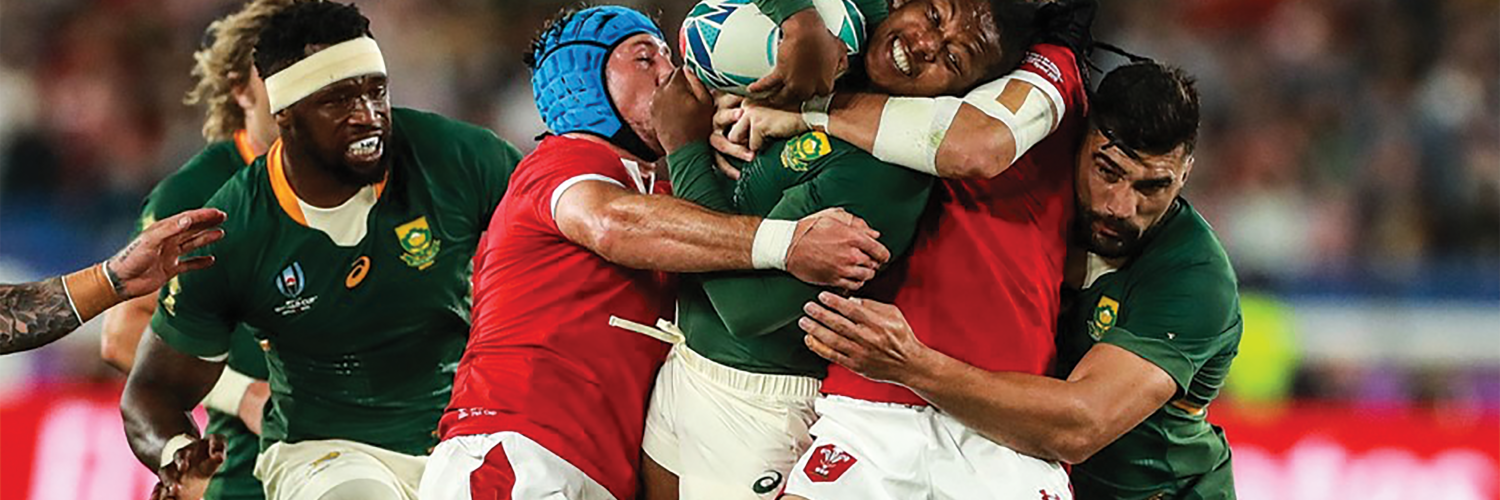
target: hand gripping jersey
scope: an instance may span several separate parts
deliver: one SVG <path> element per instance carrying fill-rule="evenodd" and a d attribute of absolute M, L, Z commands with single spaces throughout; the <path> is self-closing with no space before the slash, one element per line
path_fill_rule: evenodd
<path fill-rule="evenodd" d="M 234 134 L 234 140 L 212 143 L 175 172 L 159 182 L 145 200 L 137 232 L 155 222 L 187 210 L 200 208 L 233 176 L 256 159 L 246 131 L 242 129 Z M 258 500 L 264 498 L 263 486 L 253 475 L 254 462 L 259 451 L 259 437 L 252 433 L 237 416 L 209 409 L 205 433 L 223 435 L 226 441 L 225 460 L 213 477 L 205 494 L 206 500 Z M 248 326 L 239 325 L 231 335 L 227 364 L 230 368 L 258 380 L 265 380 L 269 377 L 264 355 Z"/>
<path fill-rule="evenodd" d="M 206 205 L 228 213 L 225 238 L 205 250 L 218 260 L 212 268 L 179 276 L 164 290 L 151 328 L 173 347 L 190 355 L 216 359 L 228 352 L 236 323 L 253 327 L 267 358 L 272 394 L 263 429 L 263 444 L 335 438 L 361 442 L 408 455 L 424 455 L 437 442 L 433 432 L 450 395 L 452 379 L 467 335 L 470 262 L 480 236 L 520 154 L 489 131 L 432 114 L 397 108 L 392 111 L 393 134 L 385 152 L 392 168 L 386 181 L 372 190 L 374 202 L 366 216 L 345 222 L 364 232 L 352 245 L 337 245 L 328 232 L 338 228 L 308 226 L 315 214 L 291 191 L 278 146 L 230 180 Z"/>
<path fill-rule="evenodd" d="M 1032 74 L 1062 118 L 1057 129 L 994 179 L 941 180 L 933 192 L 934 204 L 921 222 L 912 255 L 870 284 L 868 294 L 895 287 L 895 301 L 919 338 L 930 347 L 985 370 L 1049 374 L 1055 358 L 1055 329 L 1066 248 L 1066 234 L 1074 210 L 1073 179 L 1075 151 L 1084 131 L 1085 90 L 1071 51 L 1055 45 L 1038 45 L 1027 55 L 1018 71 Z M 927 404 L 911 391 L 896 385 L 871 381 L 839 366 L 830 366 L 823 393 L 879 402 L 919 405 Z"/>
<path fill-rule="evenodd" d="M 646 325 L 670 314 L 672 294 L 665 274 L 620 267 L 566 238 L 557 227 L 553 213 L 560 193 L 579 182 L 609 182 L 637 192 L 653 192 L 652 182 L 640 177 L 633 161 L 624 160 L 605 145 L 582 139 L 551 135 L 517 168 L 509 193 L 494 213 L 476 268 L 474 326 L 455 383 L 454 399 L 442 419 L 442 437 L 518 432 L 579 469 L 619 499 L 634 499 L 647 400 L 656 373 L 670 345 L 646 336 L 609 325 L 611 315 Z"/>

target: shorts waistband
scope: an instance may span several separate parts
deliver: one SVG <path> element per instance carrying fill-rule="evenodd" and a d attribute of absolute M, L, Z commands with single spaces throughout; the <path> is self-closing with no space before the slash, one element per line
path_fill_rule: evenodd
<path fill-rule="evenodd" d="M 695 352 L 684 343 L 674 347 L 673 355 L 679 358 L 686 367 L 716 383 L 735 389 L 760 395 L 777 396 L 786 396 L 811 399 L 818 395 L 822 380 L 811 377 L 793 375 L 753 373 L 724 365 L 709 359 Z"/>

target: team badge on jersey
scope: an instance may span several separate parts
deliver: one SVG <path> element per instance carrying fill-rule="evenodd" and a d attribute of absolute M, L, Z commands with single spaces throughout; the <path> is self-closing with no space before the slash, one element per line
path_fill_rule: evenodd
<path fill-rule="evenodd" d="M 826 444 L 813 450 L 812 455 L 803 470 L 804 474 L 814 483 L 829 482 L 836 481 L 853 465 L 858 461 L 855 457 L 831 444 Z"/>
<path fill-rule="evenodd" d="M 423 270 L 432 265 L 440 249 L 440 241 L 434 238 L 425 216 L 423 216 L 395 228 L 398 240 L 404 252 L 400 258 L 411 267 Z"/>
<path fill-rule="evenodd" d="M 804 134 L 786 142 L 781 155 L 781 161 L 784 168 L 799 172 L 806 171 L 811 162 L 831 152 L 831 144 L 826 134 L 822 132 L 813 131 Z"/>
<path fill-rule="evenodd" d="M 294 262 L 283 270 L 275 277 L 275 285 L 280 293 L 289 300 L 274 309 L 276 313 L 284 316 L 303 312 L 311 308 L 317 297 L 300 297 L 305 288 L 305 276 L 299 262 Z"/>
<path fill-rule="evenodd" d="M 1120 304 L 1116 300 L 1102 295 L 1094 311 L 1093 319 L 1089 325 L 1089 334 L 1096 341 L 1100 340 L 1105 332 L 1115 325 L 1118 318 Z"/>

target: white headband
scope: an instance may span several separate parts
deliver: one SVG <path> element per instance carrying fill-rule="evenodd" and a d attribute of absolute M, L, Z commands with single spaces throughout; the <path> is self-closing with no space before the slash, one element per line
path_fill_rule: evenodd
<path fill-rule="evenodd" d="M 265 82 L 271 113 L 278 112 L 335 82 L 348 78 L 373 74 L 386 75 L 386 67 L 378 45 L 371 37 L 361 37 L 336 44 L 317 52 L 266 78 Z"/>

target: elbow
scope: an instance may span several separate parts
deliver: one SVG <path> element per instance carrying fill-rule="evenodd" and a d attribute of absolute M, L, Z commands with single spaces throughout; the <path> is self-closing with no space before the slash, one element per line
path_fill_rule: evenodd
<path fill-rule="evenodd" d="M 128 373 L 132 364 L 134 355 L 134 346 L 127 346 L 118 335 L 113 335 L 108 331 L 102 336 L 100 352 L 101 357 L 106 363 L 122 372 Z"/>
<path fill-rule="evenodd" d="M 1058 420 L 1059 426 L 1052 435 L 1050 446 L 1046 447 L 1056 459 L 1069 464 L 1077 464 L 1085 461 L 1109 443 L 1103 437 L 1101 417 L 1090 411 L 1088 406 L 1077 400 L 1063 402 L 1063 413 Z"/>
<path fill-rule="evenodd" d="M 940 164 L 939 171 L 944 173 L 943 177 L 966 179 L 986 179 L 995 177 L 1007 170 L 1016 158 L 1016 148 L 1013 137 L 1008 127 L 997 121 L 970 128 L 950 129 L 950 134 L 944 141 L 939 159 Z"/>
<path fill-rule="evenodd" d="M 1014 148 L 1007 142 L 1003 144 L 995 144 L 988 141 L 977 141 L 979 144 L 963 145 L 952 148 L 951 154 L 947 155 L 950 169 L 954 174 L 948 177 L 964 179 L 986 179 L 996 177 L 1005 171 L 1011 164 Z"/>
<path fill-rule="evenodd" d="M 633 246 L 631 242 L 641 217 L 629 210 L 610 205 L 600 212 L 587 226 L 587 246 L 603 258 L 614 264 L 629 265 L 628 252 Z"/>

